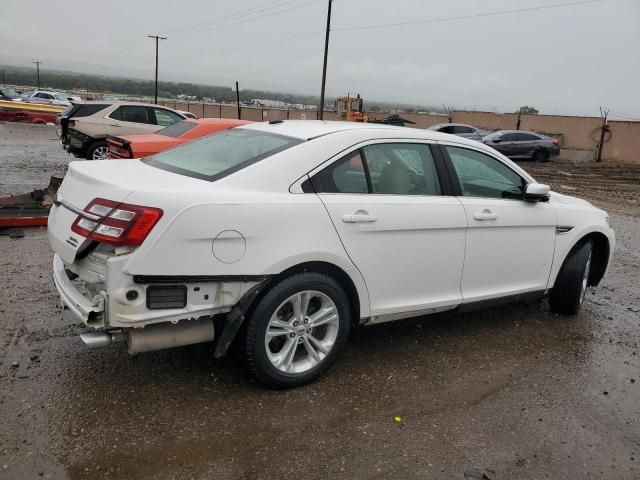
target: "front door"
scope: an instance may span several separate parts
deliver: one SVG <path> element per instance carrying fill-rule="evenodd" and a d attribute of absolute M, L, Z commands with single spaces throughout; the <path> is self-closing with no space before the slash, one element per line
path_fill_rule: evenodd
<path fill-rule="evenodd" d="M 390 141 L 387 143 L 375 143 L 354 150 L 312 177 L 314 188 L 326 206 L 335 227 L 349 256 L 364 278 L 369 292 L 372 317 L 446 308 L 461 302 L 460 282 L 464 257 L 465 230 L 467 222 L 464 209 L 456 196 L 445 195 L 431 147 L 427 144 Z"/>
<path fill-rule="evenodd" d="M 444 146 L 460 185 L 462 196 L 459 197 L 465 209 L 468 223 L 464 267 L 461 286 L 464 303 L 545 289 L 550 273 L 555 245 L 556 213 L 547 202 L 529 202 L 522 199 L 527 181 L 508 165 L 495 157 L 472 149 L 455 146 Z"/>

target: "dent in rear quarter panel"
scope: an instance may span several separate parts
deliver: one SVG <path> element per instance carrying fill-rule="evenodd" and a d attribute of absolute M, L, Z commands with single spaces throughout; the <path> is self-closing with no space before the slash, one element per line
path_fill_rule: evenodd
<path fill-rule="evenodd" d="M 357 288 L 361 309 L 361 316 L 369 316 L 369 301 L 364 280 L 349 259 L 322 203 L 316 195 L 282 193 L 272 194 L 261 192 L 259 202 L 198 203 L 174 214 L 174 218 L 152 234 L 131 258 L 126 266 L 126 273 L 140 275 L 274 275 L 303 262 L 318 261 L 329 262 L 343 269 L 351 278 Z M 216 258 L 213 252 L 213 241 L 221 232 L 230 230 L 238 232 L 245 238 L 246 250 L 242 258 L 233 263 L 224 263 Z"/>

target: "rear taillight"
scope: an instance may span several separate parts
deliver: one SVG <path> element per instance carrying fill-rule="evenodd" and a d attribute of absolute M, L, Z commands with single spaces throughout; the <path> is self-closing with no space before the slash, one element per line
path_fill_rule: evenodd
<path fill-rule="evenodd" d="M 138 246 L 142 243 L 162 216 L 164 212 L 159 209 L 122 203 L 100 198 L 96 198 L 90 202 L 84 210 L 90 215 L 84 216 L 78 216 L 71 227 L 72 231 L 89 239 L 116 245 L 123 245 Z"/>
<path fill-rule="evenodd" d="M 559 146 L 560 144 L 560 140 L 558 139 L 552 139 L 552 143 L 555 145 Z"/>
<path fill-rule="evenodd" d="M 125 159 L 132 158 L 132 154 L 128 149 L 120 147 L 110 143 L 108 146 L 109 154 L 109 158 L 118 158 Z"/>

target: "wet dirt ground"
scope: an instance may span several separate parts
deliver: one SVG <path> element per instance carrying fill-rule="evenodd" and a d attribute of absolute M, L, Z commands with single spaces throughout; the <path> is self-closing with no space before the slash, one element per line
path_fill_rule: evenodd
<path fill-rule="evenodd" d="M 211 347 L 202 345 L 129 357 L 123 348 L 88 351 L 76 335 L 83 330 L 59 304 L 50 276 L 51 256 L 44 228 L 28 230 L 24 239 L 0 239 L 0 478 L 251 479 L 294 478 L 397 479 L 462 479 L 467 468 L 495 469 L 497 479 L 640 479 L 640 210 L 640 167 L 613 165 L 578 167 L 560 161 L 522 165 L 558 191 L 585 197 L 610 211 L 619 242 L 607 280 L 589 294 L 580 316 L 563 318 L 549 313 L 546 301 L 508 306 L 467 314 L 420 318 L 357 329 L 333 370 L 318 382 L 292 391 L 267 391 L 252 381 L 233 356 L 214 361 Z M 31 189 L 34 181 L 43 183 L 68 161 L 51 128 L 0 124 L 0 192 L 17 193 Z"/>

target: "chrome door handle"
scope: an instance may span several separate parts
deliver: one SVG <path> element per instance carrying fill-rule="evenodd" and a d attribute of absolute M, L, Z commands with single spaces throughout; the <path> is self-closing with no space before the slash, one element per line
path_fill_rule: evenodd
<path fill-rule="evenodd" d="M 493 213 L 490 209 L 485 209 L 481 212 L 477 212 L 473 214 L 473 218 L 480 221 L 487 220 L 495 220 L 498 218 L 497 214 Z"/>
<path fill-rule="evenodd" d="M 112 123 L 110 123 L 109 126 L 116 127 L 121 127 L 121 125 Z"/>
<path fill-rule="evenodd" d="M 342 217 L 343 223 L 369 223 L 377 221 L 377 217 L 373 215 L 368 214 L 368 212 L 362 210 L 358 210 L 355 214 L 347 214 Z"/>

